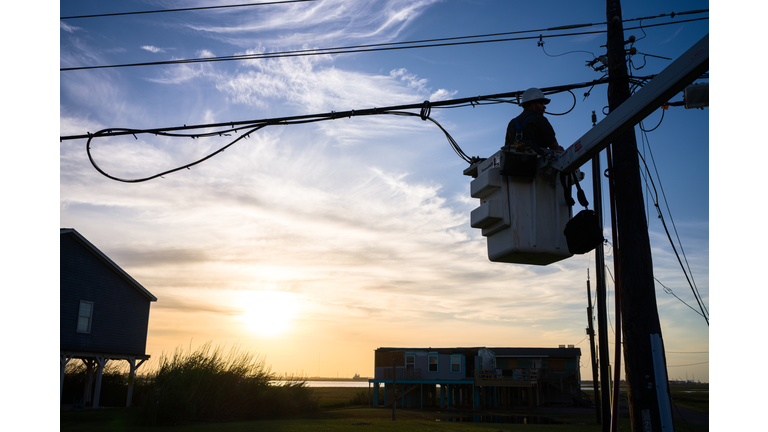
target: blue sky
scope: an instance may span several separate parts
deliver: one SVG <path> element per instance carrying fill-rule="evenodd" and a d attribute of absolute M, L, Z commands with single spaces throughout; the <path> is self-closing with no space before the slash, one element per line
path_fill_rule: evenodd
<path fill-rule="evenodd" d="M 122 184 L 100 175 L 89 163 L 83 139 L 59 143 L 59 224 L 80 231 L 159 298 L 151 311 L 148 353 L 155 356 L 192 343 L 238 344 L 264 354 L 276 371 L 329 376 L 372 375 L 374 349 L 383 346 L 554 346 L 573 343 L 582 349 L 582 376 L 590 380 L 589 343 L 585 338 L 586 276 L 595 274 L 593 254 L 579 255 L 546 267 L 492 263 L 487 260 L 485 239 L 469 225 L 469 212 L 479 204 L 469 196 L 469 178 L 461 175 L 467 164 L 454 154 L 440 129 L 415 117 L 373 116 L 281 127 L 267 127 L 198 166 L 144 183 Z M 107 128 L 152 128 L 249 120 L 444 100 L 593 81 L 603 76 L 585 64 L 605 52 L 605 1 L 546 2 L 402 0 L 370 1 L 326 0 L 314 2 L 59 21 L 59 68 L 150 62 L 265 52 L 372 44 L 531 30 L 522 36 L 592 33 L 544 39 L 543 50 L 534 39 L 458 46 L 257 60 L 67 71 L 59 72 L 59 136 L 77 135 Z M 669 229 L 673 219 L 700 294 L 709 308 L 709 111 L 675 107 L 652 113 L 643 122 L 648 135 L 635 128 L 643 157 L 655 162 L 667 201 L 662 206 Z M 228 143 L 234 137 L 198 140 L 130 135 L 93 141 L 93 155 L 101 167 L 117 177 L 142 177 L 188 163 Z M 657 294 L 670 378 L 709 380 L 709 330 L 703 318 L 657 285 Z M 644 19 L 641 25 L 676 24 L 624 31 L 638 39 L 633 74 L 643 76 L 659 73 L 673 60 L 708 33 L 709 20 L 677 23 L 709 14 Z M 511 103 L 431 111 L 468 155 L 488 157 L 502 146 L 507 123 L 521 111 Z M 653 207 L 647 213 L 656 278 L 694 309 L 697 305 Z M 592 110 L 602 119 L 607 99 L 605 86 L 574 90 L 576 105 L 567 115 L 549 116 L 561 145 L 567 147 L 590 129 Z M 237 3 L 232 1 L 61 1 L 60 16 L 69 16 Z M 707 1 L 623 2 L 624 20 L 709 8 Z M 565 114 L 574 104 L 570 93 L 554 94 L 548 112 Z M 589 22 L 595 26 L 556 32 L 541 29 Z M 591 202 L 591 167 L 586 164 L 584 188 Z M 606 247 L 607 263 L 612 268 L 612 251 Z"/>

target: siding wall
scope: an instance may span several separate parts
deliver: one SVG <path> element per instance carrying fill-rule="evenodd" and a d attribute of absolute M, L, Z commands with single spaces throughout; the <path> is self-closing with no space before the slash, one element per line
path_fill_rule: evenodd
<path fill-rule="evenodd" d="M 64 350 L 98 352 L 141 355 L 145 354 L 150 305 L 150 301 L 116 272 L 70 234 L 62 234 L 60 238 L 60 348 Z M 80 300 L 93 301 L 93 314 L 90 334 L 76 333 Z"/>
<path fill-rule="evenodd" d="M 426 380 L 456 380 L 464 378 L 467 374 L 467 364 L 465 355 L 457 353 L 456 354 L 461 355 L 461 370 L 458 372 L 451 372 L 451 358 L 452 354 L 446 354 L 423 351 L 406 351 L 390 352 L 378 350 L 375 353 L 375 368 L 374 375 L 375 379 L 384 379 L 386 369 L 392 369 L 392 357 L 397 358 L 397 369 L 405 367 L 404 360 L 406 355 L 415 355 L 415 361 L 414 367 L 421 370 L 421 379 Z M 438 368 L 437 372 L 429 372 L 429 355 L 438 355 Z"/>

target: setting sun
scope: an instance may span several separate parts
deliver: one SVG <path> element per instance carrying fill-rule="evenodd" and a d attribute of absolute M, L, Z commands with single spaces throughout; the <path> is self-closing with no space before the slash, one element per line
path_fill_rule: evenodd
<path fill-rule="evenodd" d="M 291 323 L 298 307 L 298 300 L 294 293 L 275 291 L 249 291 L 242 294 L 240 301 L 240 305 L 244 311 L 240 318 L 249 331 L 264 336 L 270 337 L 279 335 L 290 329 Z"/>

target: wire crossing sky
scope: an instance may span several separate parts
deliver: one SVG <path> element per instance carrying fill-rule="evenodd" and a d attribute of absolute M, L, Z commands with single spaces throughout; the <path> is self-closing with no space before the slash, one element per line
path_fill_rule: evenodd
<path fill-rule="evenodd" d="M 178 12 L 198 11 L 205 10 L 227 8 L 233 8 L 257 6 L 270 5 L 289 3 L 305 2 L 318 1 L 316 0 L 283 0 L 281 1 L 276 1 L 255 3 L 227 5 L 194 7 L 188 8 L 169 9 L 144 11 L 124 12 L 88 15 L 61 17 L 62 20 L 70 19 L 93 18 L 132 15 L 157 13 Z"/>
<path fill-rule="evenodd" d="M 262 58 L 272 58 L 354 53 L 409 49 L 447 47 L 452 46 L 529 40 L 537 38 L 541 41 L 545 38 L 572 37 L 600 33 L 604 30 L 575 33 L 565 33 L 545 36 L 541 33 L 561 30 L 596 26 L 604 24 L 577 24 L 561 26 L 552 28 L 482 35 L 462 36 L 415 41 L 374 44 L 340 47 L 297 50 L 295 51 L 262 53 L 204 58 L 189 59 L 142 63 L 92 66 L 83 66 L 59 69 L 63 71 L 142 66 L 150 66 L 223 61 L 250 60 Z M 459 39 L 466 39 L 485 38 L 522 33 L 540 33 L 538 36 L 522 37 L 455 42 L 435 43 L 443 41 L 455 41 Z M 679 21 L 672 23 L 661 23 L 644 26 L 647 27 L 655 27 L 709 19 L 705 17 Z M 644 27 L 638 26 L 636 27 L 628 27 L 627 30 L 640 29 Z M 703 13 L 708 11 L 695 11 L 691 13 Z M 660 18 L 659 16 L 645 19 Z"/>
<path fill-rule="evenodd" d="M 218 7 L 206 10 L 59 20 L 59 138 L 59 154 L 59 225 L 76 229 L 158 298 L 151 308 L 147 352 L 155 359 L 181 345 L 237 345 L 264 354 L 274 371 L 311 376 L 372 376 L 373 350 L 385 346 L 440 347 L 554 347 L 571 343 L 582 349 L 582 379 L 591 377 L 588 342 L 585 338 L 586 275 L 595 273 L 593 256 L 585 253 L 546 267 L 490 263 L 482 233 L 469 226 L 469 213 L 479 205 L 470 195 L 465 162 L 457 153 L 488 158 L 503 145 L 508 122 L 522 111 L 511 97 L 473 102 L 480 95 L 512 95 L 532 87 L 555 89 L 580 84 L 568 92 L 551 92 L 548 113 L 560 144 L 567 148 L 607 114 L 606 73 L 595 60 L 605 53 L 605 1 L 526 3 L 504 1 L 376 0 L 323 0 L 226 9 L 227 1 L 127 1 L 108 8 L 103 2 L 87 0 L 60 4 L 61 18 L 158 9 Z M 671 233 L 673 226 L 704 306 L 709 309 L 709 201 L 708 110 L 671 105 L 663 114 L 658 109 L 644 120 L 648 131 L 639 149 L 660 196 L 647 184 L 646 208 L 658 200 Z M 709 380 L 709 332 L 661 220 L 648 216 L 659 309 L 671 379 Z M 708 1 L 625 2 L 623 20 L 637 19 L 624 31 L 635 91 L 709 32 Z M 249 119 L 278 119 L 410 105 L 410 114 L 353 116 L 274 127 L 218 135 L 214 125 Z M 240 140 L 204 162 L 143 183 L 122 183 L 106 178 L 91 166 L 89 155 L 111 176 L 126 179 L 146 178 L 202 159 L 242 136 Z M 133 133 L 188 125 L 203 126 L 185 137 Z M 88 134 L 109 130 L 126 132 L 97 138 L 87 150 Z M 582 188 L 593 203 L 589 163 Z M 86 65 L 152 65 L 73 70 Z M 456 109 L 436 109 L 440 104 L 464 100 Z M 606 263 L 612 272 L 613 250 L 605 245 Z M 589 29 L 571 28 L 578 23 L 593 23 Z M 610 239 L 610 220 L 605 220 L 605 236 Z M 608 304 L 614 304 L 610 278 Z"/>

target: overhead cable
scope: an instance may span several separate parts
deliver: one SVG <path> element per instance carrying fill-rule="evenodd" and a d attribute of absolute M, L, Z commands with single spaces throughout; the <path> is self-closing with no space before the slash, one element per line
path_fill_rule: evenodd
<path fill-rule="evenodd" d="M 254 6 L 270 5 L 288 3 L 309 2 L 318 1 L 316 0 L 283 0 L 281 1 L 276 1 L 244 4 L 224 5 L 217 6 L 197 7 L 158 10 L 129 12 L 113 13 L 89 15 L 63 17 L 59 20 L 89 18 L 106 17 L 143 14 L 189 11 L 203 10 L 225 8 L 245 7 Z"/>
<path fill-rule="evenodd" d="M 232 128 L 243 129 L 249 125 L 263 124 L 276 125 L 282 123 L 303 120 L 311 120 L 319 118 L 326 119 L 382 114 L 386 111 L 400 111 L 412 109 L 420 109 L 424 108 L 424 103 L 416 103 L 385 107 L 354 110 L 317 114 L 312 114 L 254 120 L 248 120 L 197 125 L 154 128 L 150 129 L 141 129 L 141 133 L 171 132 L 211 128 Z M 510 103 L 517 104 L 516 100 L 522 95 L 523 91 L 513 91 L 504 93 L 430 102 L 430 108 L 451 108 L 463 106 L 502 103 Z M 608 83 L 608 78 L 602 78 L 594 81 L 541 88 L 542 92 L 546 95 Z M 136 129 L 110 128 L 111 133 L 103 133 L 102 136 L 132 135 L 136 132 L 129 132 Z M 60 136 L 60 140 L 89 139 L 93 134 L 87 133 L 78 135 Z M 643 79 L 651 79 L 653 76 L 648 76 Z M 201 133 L 194 136 L 202 136 Z"/>
<path fill-rule="evenodd" d="M 706 319 L 706 316 L 702 313 L 698 311 L 693 307 L 687 303 L 682 299 L 675 294 L 673 290 L 664 285 L 661 281 L 655 277 L 654 276 L 654 280 L 660 284 L 666 293 L 671 295 L 673 296 L 682 303 L 688 307 L 696 313 Z"/>
<path fill-rule="evenodd" d="M 136 183 L 145 182 L 178 171 L 190 168 L 203 162 L 224 151 L 242 139 L 246 139 L 253 133 L 265 127 L 272 125 L 288 125 L 317 122 L 327 120 L 332 120 L 336 118 L 334 112 L 333 117 L 320 117 L 312 119 L 285 121 L 274 123 L 262 123 L 245 127 L 234 127 L 223 130 L 198 134 L 180 134 L 157 130 L 153 131 L 146 131 L 134 129 L 106 129 L 95 133 L 90 136 L 86 144 L 86 151 L 90 162 L 97 171 L 106 177 L 113 180 L 126 183 Z M 101 169 L 94 159 L 91 152 L 91 143 L 93 139 L 109 135 L 116 131 L 134 135 L 138 134 L 149 133 L 162 136 L 175 137 L 197 138 L 217 136 L 229 136 L 241 129 L 247 129 L 244 133 L 226 145 L 211 153 L 195 161 L 146 177 L 127 179 L 114 176 Z M 471 158 L 462 151 L 456 142 L 444 128 L 435 120 L 421 114 L 399 111 L 381 111 L 376 114 L 381 114 L 420 117 L 424 120 L 430 120 L 443 131 L 455 152 L 467 162 L 471 163 L 479 158 Z M 358 115 L 353 110 L 351 116 Z"/>
<path fill-rule="evenodd" d="M 660 209 L 659 204 L 659 199 L 655 184 L 650 176 L 650 172 L 647 164 L 641 153 L 638 151 L 637 153 L 647 173 L 655 194 L 654 206 L 656 207 L 659 219 L 660 219 L 674 253 L 684 273 L 684 275 L 690 286 L 694 296 L 702 313 L 701 314 L 709 327 L 708 315 L 698 290 L 692 282 L 680 257 L 680 253 L 678 252 L 672 239 Z"/>
<path fill-rule="evenodd" d="M 680 365 L 667 365 L 667 368 L 672 367 L 678 367 L 691 366 L 705 364 L 709 363 L 709 361 L 704 361 L 706 362 L 701 362 L 697 363 Z"/>
<path fill-rule="evenodd" d="M 401 105 L 393 107 L 377 108 L 278 118 L 211 124 L 148 129 L 120 128 L 110 128 L 77 136 L 61 136 L 60 140 L 80 139 L 87 138 L 86 149 L 90 162 L 99 173 L 113 180 L 130 183 L 145 182 L 201 163 L 220 153 L 251 134 L 267 126 L 304 124 L 347 117 L 374 115 L 391 115 L 420 117 L 424 121 L 428 120 L 435 124 L 445 135 L 456 154 L 469 164 L 482 160 L 478 157 L 469 157 L 445 129 L 430 116 L 432 108 L 447 108 L 469 104 L 473 106 L 477 105 L 503 103 L 514 103 L 513 100 L 504 100 L 504 98 L 519 99 L 523 91 L 435 102 L 425 101 L 420 104 Z M 99 167 L 91 153 L 91 144 L 94 139 L 111 136 L 130 135 L 146 134 L 171 137 L 201 138 L 219 136 L 227 136 L 245 130 L 243 134 L 226 145 L 196 161 L 146 177 L 128 179 L 112 176 Z M 541 89 L 546 95 L 582 87 L 593 86 L 599 82 L 593 82 L 552 87 Z M 206 128 L 207 132 L 179 133 L 179 131 L 187 131 Z M 404 111 L 408 109 L 420 109 L 419 113 Z M 607 83 L 606 79 L 601 83 Z"/>
<path fill-rule="evenodd" d="M 606 30 L 597 30 L 584 32 L 528 36 L 496 39 L 456 41 L 463 39 L 470 39 L 503 35 L 549 31 L 548 29 L 543 29 L 492 34 L 455 37 L 415 41 L 386 43 L 354 46 L 297 50 L 267 53 L 262 53 L 226 56 L 170 60 L 164 61 L 92 66 L 83 66 L 60 68 L 60 72 L 67 71 L 112 68 L 200 63 L 224 61 L 236 61 L 291 57 L 372 52 L 410 49 L 454 46 L 526 40 L 546 38 L 565 37 L 604 33 Z M 646 28 L 709 19 L 707 17 L 644 26 Z M 455 42 L 433 43 L 444 41 L 453 41 Z M 631 27 L 624 30 L 634 29 Z"/>
<path fill-rule="evenodd" d="M 657 166 L 649 143 L 648 148 L 652 163 L 653 163 L 656 174 L 656 178 L 659 179 L 659 187 L 661 190 L 663 199 L 664 199 L 668 214 L 670 215 L 670 220 L 678 242 L 682 255 L 691 278 L 690 280 L 695 297 L 702 298 L 699 292 L 694 278 L 693 273 L 688 262 L 682 243 L 669 207 L 669 202 L 666 197 L 662 182 L 661 181 Z M 699 304 L 703 307 L 703 311 L 708 315 L 708 311 L 706 306 L 703 302 Z M 647 132 L 643 130 L 643 136 L 645 141 L 648 143 Z M 670 242 L 672 241 L 670 236 Z"/>

